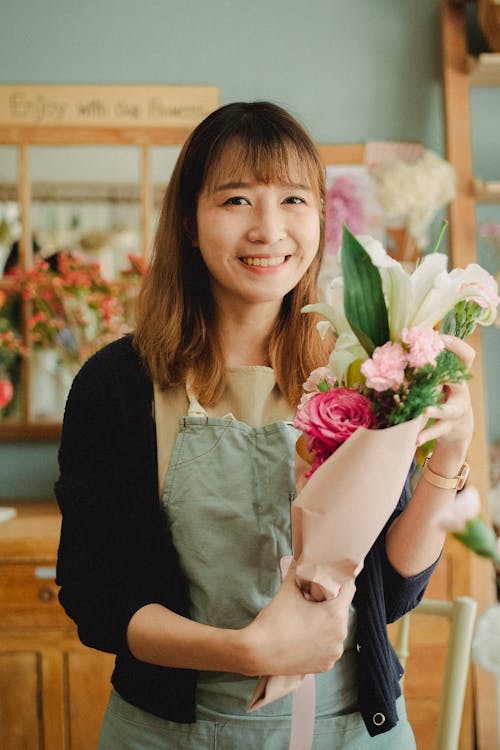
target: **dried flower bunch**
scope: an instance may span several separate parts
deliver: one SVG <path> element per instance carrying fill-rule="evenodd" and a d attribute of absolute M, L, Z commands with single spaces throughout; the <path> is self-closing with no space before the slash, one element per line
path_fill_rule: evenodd
<path fill-rule="evenodd" d="M 406 226 L 417 246 L 422 249 L 427 247 L 429 242 L 428 233 L 429 226 L 436 211 L 453 200 L 456 190 L 456 178 L 453 166 L 433 152 L 426 150 L 420 158 L 409 161 L 399 159 L 387 162 L 372 170 L 377 197 L 384 209 L 388 224 L 392 226 Z"/>

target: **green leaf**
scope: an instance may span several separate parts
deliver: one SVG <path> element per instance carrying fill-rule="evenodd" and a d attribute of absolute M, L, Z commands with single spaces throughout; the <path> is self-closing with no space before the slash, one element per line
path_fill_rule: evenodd
<path fill-rule="evenodd" d="M 379 271 L 373 264 L 369 255 L 358 240 L 344 225 L 343 230 L 341 256 L 342 268 L 344 280 L 344 307 L 346 318 L 364 350 L 371 356 L 373 349 L 386 343 L 390 338 L 387 310 L 383 294 L 382 283 Z"/>
<path fill-rule="evenodd" d="M 480 518 L 475 518 L 467 521 L 463 531 L 454 533 L 453 536 L 470 549 L 479 555 L 493 560 L 500 563 L 500 557 L 497 546 L 497 537 L 495 532 L 492 527 Z"/>

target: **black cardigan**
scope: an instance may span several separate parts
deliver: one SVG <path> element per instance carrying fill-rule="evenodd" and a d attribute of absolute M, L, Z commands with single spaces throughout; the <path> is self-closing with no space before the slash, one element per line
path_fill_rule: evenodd
<path fill-rule="evenodd" d="M 159 499 L 155 426 L 152 413 L 153 387 L 128 336 L 102 349 L 85 364 L 76 377 L 66 404 L 59 457 L 60 475 L 54 489 L 63 517 L 57 567 L 60 603 L 76 623 L 81 641 L 90 647 L 117 654 L 111 682 L 122 697 L 130 703 L 160 717 L 181 723 L 195 722 L 196 671 L 155 666 L 136 660 L 129 651 L 126 635 L 129 620 L 138 609 L 149 603 L 158 603 L 189 618 L 187 589 Z M 359 706 L 370 735 L 386 732 L 397 723 L 395 701 L 400 692 L 401 667 L 387 638 L 386 625 L 419 603 L 434 566 L 411 578 L 403 578 L 391 567 L 386 558 L 383 532 L 366 558 L 364 569 L 358 577 L 354 603 L 357 610 L 357 637 L 359 657 Z M 394 515 L 401 511 L 410 496 L 406 485 Z"/>

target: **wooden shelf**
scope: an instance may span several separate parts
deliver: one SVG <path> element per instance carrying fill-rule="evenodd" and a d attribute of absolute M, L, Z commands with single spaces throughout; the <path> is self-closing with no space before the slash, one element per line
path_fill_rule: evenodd
<path fill-rule="evenodd" d="M 473 183 L 474 187 L 474 197 L 478 203 L 489 204 L 500 204 L 500 181 L 484 181 L 474 177 Z"/>
<path fill-rule="evenodd" d="M 479 180 L 473 175 L 470 96 L 472 87 L 500 86 L 500 54 L 486 53 L 473 58 L 468 53 L 465 5 L 448 0 L 442 0 L 441 13 L 443 90 L 446 157 L 453 166 L 457 177 L 457 196 L 448 209 L 450 258 L 452 266 L 462 268 L 477 261 L 476 205 L 480 202 L 500 202 L 500 195 L 495 187 L 499 184 Z M 470 692 L 466 702 L 465 713 L 471 722 L 473 731 L 460 744 L 460 749 L 491 750 L 499 747 L 498 717 L 495 678 L 472 663 Z M 470 463 L 474 468 L 471 482 L 478 490 L 482 503 L 481 516 L 489 519 L 488 490 L 490 485 L 488 461 L 489 450 L 487 437 L 483 382 L 482 346 L 480 334 L 477 330 L 468 341 L 476 351 L 470 387 L 475 419 L 474 433 L 468 454 Z M 489 571 L 490 562 L 457 548 L 449 559 L 451 588 L 449 598 L 464 595 L 471 596 L 478 601 L 481 611 L 495 601 L 494 576 Z"/>
<path fill-rule="evenodd" d="M 495 87 L 500 86 L 500 53 L 482 53 L 477 56 L 468 56 L 468 63 L 469 85 L 472 87 Z"/>
<path fill-rule="evenodd" d="M 0 422 L 0 442 L 58 442 L 60 439 L 62 426 L 60 422 L 48 421 L 29 421 L 12 420 L 5 419 Z"/>
<path fill-rule="evenodd" d="M 33 182 L 31 188 L 31 197 L 33 202 L 88 202 L 125 203 L 140 204 L 141 198 L 141 186 L 136 184 L 93 182 Z M 16 202 L 18 198 L 18 185 L 14 183 L 0 183 L 0 201 L 9 201 Z M 165 185 L 152 185 L 153 201 L 156 207 L 160 205 L 165 191 Z"/>

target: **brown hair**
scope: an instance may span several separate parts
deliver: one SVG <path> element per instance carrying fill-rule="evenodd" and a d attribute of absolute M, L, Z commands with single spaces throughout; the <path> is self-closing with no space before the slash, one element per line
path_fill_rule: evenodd
<path fill-rule="evenodd" d="M 319 248 L 314 260 L 297 285 L 284 298 L 276 328 L 269 340 L 269 356 L 279 387 L 293 406 L 300 398 L 303 383 L 312 369 L 327 362 L 328 350 L 315 328 L 316 316 L 299 312 L 304 305 L 316 301 L 316 283 L 323 254 L 325 183 L 324 167 L 311 139 L 302 126 L 285 110 L 269 102 L 231 103 L 214 111 L 194 129 L 181 150 L 163 201 L 154 244 L 152 260 L 139 294 L 134 342 L 152 377 L 162 389 L 183 383 L 189 374 L 193 390 L 204 405 L 214 404 L 222 394 L 225 382 L 223 354 L 216 328 L 208 272 L 199 252 L 193 252 L 190 228 L 195 227 L 197 203 L 201 193 L 216 177 L 221 158 L 231 155 L 235 172 L 253 174 L 258 182 L 288 181 L 290 169 L 297 165 L 306 170 L 320 207 L 321 227 Z"/>

